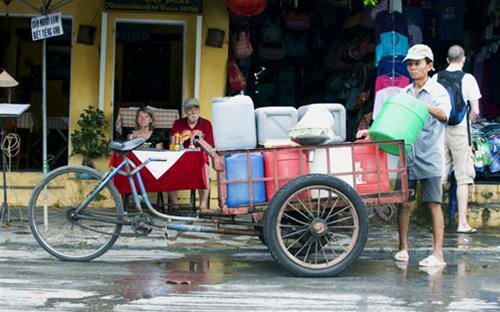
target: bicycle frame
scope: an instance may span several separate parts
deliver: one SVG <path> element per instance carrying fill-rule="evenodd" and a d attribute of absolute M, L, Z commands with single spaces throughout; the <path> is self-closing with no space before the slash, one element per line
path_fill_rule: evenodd
<path fill-rule="evenodd" d="M 152 205 L 147 194 L 140 172 L 144 167 L 152 161 L 166 161 L 166 159 L 156 158 L 149 158 L 137 167 L 124 153 L 119 153 L 123 160 L 117 167 L 111 167 L 103 176 L 101 182 L 97 187 L 75 211 L 74 214 L 80 214 L 87 206 L 117 174 L 127 176 L 132 192 L 134 202 L 138 210 L 142 212 L 141 201 L 134 182 L 134 177 L 137 182 L 142 199 L 147 208 L 155 215 L 167 221 L 178 221 L 203 222 L 198 218 L 177 216 L 165 214 L 158 212 Z M 184 225 L 182 230 L 186 230 L 185 225 Z"/>

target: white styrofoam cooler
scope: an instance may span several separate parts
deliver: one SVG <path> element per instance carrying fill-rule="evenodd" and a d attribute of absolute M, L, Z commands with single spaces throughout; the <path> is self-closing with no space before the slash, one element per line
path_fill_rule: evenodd
<path fill-rule="evenodd" d="M 352 186 L 354 185 L 352 171 L 352 153 L 350 147 L 338 147 L 336 148 L 329 148 L 330 172 L 332 174 L 337 174 L 335 176 Z M 317 149 L 310 151 L 309 159 L 310 161 L 309 165 L 310 173 L 317 173 L 328 174 L 327 152 L 326 149 Z"/>
<path fill-rule="evenodd" d="M 298 121 L 298 112 L 295 107 L 287 106 L 278 106 L 276 107 L 263 107 L 255 109 L 255 113 L 257 132 L 257 143 L 262 146 L 268 143 L 282 141 L 289 141 L 289 131 L 295 127 Z"/>
<path fill-rule="evenodd" d="M 254 106 L 252 99 L 248 96 L 242 95 L 236 95 L 236 96 L 224 98 L 212 98 L 212 122 L 216 150 L 226 150 L 249 149 L 256 148 L 257 143 Z"/>
<path fill-rule="evenodd" d="M 332 115 L 334 119 L 333 127 L 334 137 L 330 143 L 335 143 L 344 142 L 346 138 L 346 112 L 344 107 L 342 104 L 334 103 L 315 103 L 299 107 L 298 111 L 299 117 L 299 121 L 303 117 L 309 108 L 315 106 L 320 106 L 324 107 L 328 109 Z"/>

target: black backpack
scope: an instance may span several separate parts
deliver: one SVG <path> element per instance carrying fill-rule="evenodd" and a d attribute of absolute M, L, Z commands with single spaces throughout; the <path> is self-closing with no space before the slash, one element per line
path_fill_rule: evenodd
<path fill-rule="evenodd" d="M 443 70 L 438 72 L 437 81 L 446 88 L 450 96 L 451 106 L 452 107 L 448 121 L 447 125 L 457 125 L 461 122 L 468 111 L 468 104 L 464 101 L 462 91 L 462 79 L 465 74 L 462 70 L 455 71 L 451 71 Z"/>

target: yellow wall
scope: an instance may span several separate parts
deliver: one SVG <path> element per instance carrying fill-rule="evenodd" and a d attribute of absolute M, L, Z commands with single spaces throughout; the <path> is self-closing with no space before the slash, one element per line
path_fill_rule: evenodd
<path fill-rule="evenodd" d="M 225 95 L 227 71 L 228 44 L 229 24 L 229 18 L 225 0 L 208 0 L 204 3 L 210 3 L 210 6 L 205 4 L 205 14 L 203 17 L 203 32 L 201 53 L 202 57 L 201 61 L 200 78 L 200 90 L 201 114 L 211 120 L 211 99 L 214 97 L 220 97 Z M 225 31 L 225 37 L 223 47 L 219 48 L 205 45 L 208 28 L 213 28 L 220 29 Z"/>
<path fill-rule="evenodd" d="M 69 133 L 74 132 L 78 117 L 84 108 L 90 105 L 98 106 L 99 96 L 99 81 L 101 18 L 102 0 L 74 0 L 60 9 L 64 17 L 73 17 L 73 28 L 71 52 L 71 73 L 70 96 L 70 126 Z M 228 44 L 226 39 L 222 48 L 205 46 L 207 28 L 218 28 L 224 30 L 227 38 L 229 23 L 225 0 L 206 0 L 203 14 L 201 52 L 200 81 L 201 114 L 211 120 L 211 99 L 216 96 L 221 96 L 225 95 L 226 65 Z M 108 12 L 107 43 L 103 51 L 106 55 L 104 105 L 104 111 L 110 123 L 110 130 L 112 119 L 112 106 L 114 35 L 113 31 L 116 19 L 144 19 L 161 21 L 168 20 L 184 22 L 186 27 L 184 89 L 183 98 L 194 96 L 196 41 L 196 29 L 197 15 L 188 14 L 148 13 L 120 12 Z M 76 43 L 79 25 L 90 25 L 97 27 L 93 46 Z M 35 16 L 40 14 L 19 1 L 13 1 L 8 7 L 8 12 L 12 15 Z M 107 159 L 102 159 L 97 165 L 102 171 L 107 165 Z M 39 7 L 40 0 L 28 0 L 34 7 Z M 7 9 L 4 3 L 0 1 L 0 11 L 6 13 Z M 70 163 L 80 163 L 80 157 L 74 157 L 70 159 Z"/>
<path fill-rule="evenodd" d="M 74 131 L 78 117 L 84 108 L 90 105 L 98 106 L 99 88 L 101 24 L 102 0 L 75 0 L 61 8 L 62 16 L 73 18 L 71 54 L 70 108 L 69 106 L 70 122 L 69 134 Z M 202 16 L 202 25 L 199 96 L 201 103 L 201 112 L 204 117 L 211 119 L 211 98 L 225 95 L 226 75 L 226 65 L 228 50 L 229 19 L 225 0 L 205 0 L 204 12 Z M 132 19 L 167 20 L 184 21 L 186 26 L 185 61 L 185 80 L 176 83 L 183 83 L 184 87 L 183 98 L 194 96 L 195 88 L 196 37 L 197 15 L 184 14 L 115 12 L 108 12 L 107 43 L 102 52 L 106 54 L 104 106 L 104 111 L 111 125 L 112 119 L 112 88 L 114 35 L 113 30 L 116 19 Z M 222 48 L 205 46 L 206 35 L 208 28 L 217 28 L 225 31 L 226 38 Z M 80 44 L 76 42 L 79 25 L 91 25 L 97 27 L 93 45 Z M 13 1 L 8 7 L 8 11 L 12 16 L 38 17 L 39 13 L 19 1 Z M 39 173 L 25 173 L 18 173 L 25 177 L 18 181 L 10 181 L 9 186 L 22 185 L 27 183 L 18 182 L 29 178 L 29 184 L 35 183 L 40 177 Z M 105 170 L 108 164 L 108 160 L 103 158 L 97 164 L 98 169 Z M 21 202 L 16 201 L 16 205 L 27 204 L 28 196 L 20 196 Z M 28 0 L 34 7 L 39 7 L 40 0 Z M 4 3 L 0 0 L 0 12 L 6 12 L 7 8 Z M 75 164 L 82 160 L 78 157 L 72 157 L 69 162 Z M 217 196 L 214 188 L 211 196 Z M 33 110 L 42 110 L 39 106 Z M 19 196 L 12 196 L 12 200 Z M 41 98 L 41 93 L 36 97 Z"/>

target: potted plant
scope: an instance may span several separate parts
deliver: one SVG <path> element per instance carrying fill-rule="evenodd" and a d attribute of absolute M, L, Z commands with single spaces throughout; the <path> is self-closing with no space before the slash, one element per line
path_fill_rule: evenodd
<path fill-rule="evenodd" d="M 71 156 L 78 155 L 82 155 L 82 165 L 85 165 L 94 168 L 93 160 L 108 154 L 108 142 L 105 136 L 105 132 L 107 125 L 103 111 L 93 106 L 89 106 L 81 113 L 77 122 L 79 128 L 74 131 L 71 136 L 72 150 Z"/>

